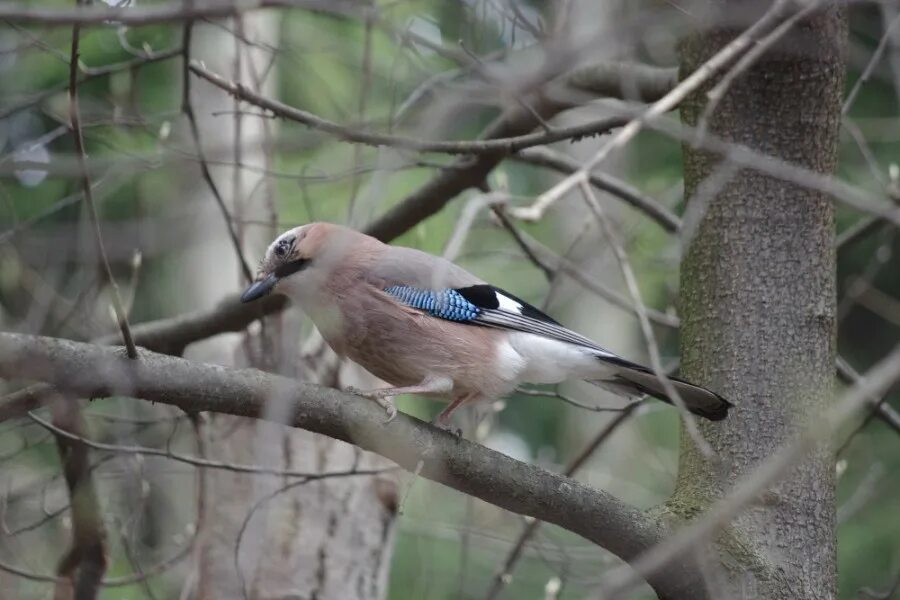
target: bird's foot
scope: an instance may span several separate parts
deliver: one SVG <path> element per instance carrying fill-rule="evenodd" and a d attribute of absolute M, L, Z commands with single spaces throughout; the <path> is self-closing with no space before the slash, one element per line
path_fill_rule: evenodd
<path fill-rule="evenodd" d="M 386 424 L 391 422 L 396 416 L 398 411 L 396 407 L 390 397 L 377 397 L 373 399 L 386 411 L 388 416 L 384 423 Z"/>
<path fill-rule="evenodd" d="M 374 401 L 386 411 L 388 417 L 385 423 L 391 422 L 396 416 L 398 411 L 392 400 L 390 395 L 384 393 L 385 390 L 377 390 L 364 391 L 352 386 L 348 386 L 345 390 L 349 393 Z"/>
<path fill-rule="evenodd" d="M 432 425 L 444 431 L 446 431 L 452 434 L 458 438 L 462 438 L 462 428 L 454 427 L 450 424 L 449 420 L 441 419 L 439 414 L 436 418 L 431 421 Z"/>

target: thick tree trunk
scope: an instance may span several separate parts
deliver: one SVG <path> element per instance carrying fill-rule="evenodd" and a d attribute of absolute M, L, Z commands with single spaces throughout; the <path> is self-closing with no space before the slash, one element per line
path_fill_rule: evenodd
<path fill-rule="evenodd" d="M 759 466 L 831 400 L 835 353 L 835 272 L 833 204 L 827 196 L 745 168 L 704 201 L 704 184 L 722 165 L 721 158 L 688 145 L 684 149 L 686 197 L 691 211 L 708 201 L 694 236 L 686 245 L 681 277 L 683 375 L 722 393 L 740 404 L 726 422 L 701 424 L 701 430 L 722 462 L 707 461 L 683 430 L 677 491 L 667 508 L 688 518 Z M 831 5 L 797 27 L 733 84 L 710 121 L 710 131 L 722 138 L 822 173 L 834 173 L 844 74 L 845 16 L 840 6 Z M 737 519 L 718 541 L 732 598 L 833 599 L 836 592 L 834 474 L 833 457 L 823 446 Z M 691 36 L 682 47 L 682 73 L 689 74 L 737 33 L 712 29 Z M 706 105 L 708 87 L 693 94 L 681 108 L 684 123 L 696 125 Z M 744 2 L 722 2 L 724 9 L 736 10 Z"/>

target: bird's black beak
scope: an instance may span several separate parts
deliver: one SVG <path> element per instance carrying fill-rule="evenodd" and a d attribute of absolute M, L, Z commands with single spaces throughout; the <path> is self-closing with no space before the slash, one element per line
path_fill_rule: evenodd
<path fill-rule="evenodd" d="M 279 278 L 274 273 L 270 273 L 261 279 L 257 280 L 244 291 L 240 298 L 242 303 L 250 302 L 258 299 L 268 294 L 273 290 Z"/>

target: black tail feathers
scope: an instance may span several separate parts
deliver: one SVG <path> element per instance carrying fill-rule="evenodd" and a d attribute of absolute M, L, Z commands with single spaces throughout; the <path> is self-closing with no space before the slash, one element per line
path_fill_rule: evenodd
<path fill-rule="evenodd" d="M 673 405 L 660 380 L 651 370 L 639 365 L 622 361 L 623 364 L 617 364 L 614 375 L 610 379 L 590 380 L 590 382 L 618 394 L 629 396 L 648 395 Z M 691 413 L 712 421 L 724 420 L 733 404 L 715 392 L 676 377 L 668 377 L 686 406 Z"/>

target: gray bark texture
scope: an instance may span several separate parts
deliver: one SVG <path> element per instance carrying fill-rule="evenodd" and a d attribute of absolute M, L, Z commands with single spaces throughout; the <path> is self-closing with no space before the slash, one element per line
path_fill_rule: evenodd
<path fill-rule="evenodd" d="M 376 600 L 386 596 L 390 561 L 393 549 L 398 485 L 393 474 L 327 479 L 303 483 L 295 478 L 263 477 L 240 473 L 210 470 L 207 475 L 210 525 L 204 533 L 199 598 L 305 598 L 323 600 Z M 220 438 L 212 443 L 217 459 L 242 463 L 252 453 L 257 465 L 316 473 L 381 468 L 386 461 L 340 441 L 266 421 L 214 415 L 209 434 Z"/>
<path fill-rule="evenodd" d="M 835 295 L 834 208 L 828 196 L 746 169 L 740 170 L 714 191 L 706 187 L 724 168 L 720 157 L 687 144 L 684 149 L 685 190 L 689 208 L 703 211 L 693 238 L 687 240 L 681 274 L 682 372 L 687 378 L 716 390 L 739 405 L 726 422 L 699 424 L 719 460 L 706 460 L 683 430 L 677 490 L 667 508 L 685 519 L 696 514 L 762 463 L 831 402 L 835 351 Z M 708 130 L 724 139 L 827 175 L 835 170 L 845 63 L 846 17 L 840 3 L 834 3 L 802 22 L 735 81 L 713 115 Z M 831 450 L 821 446 L 731 525 L 716 544 L 726 570 L 730 598 L 747 598 L 828 600 L 836 595 L 834 468 Z M 688 74 L 737 34 L 710 28 L 687 39 L 682 48 L 682 74 Z M 696 126 L 706 105 L 708 86 L 691 95 L 682 106 L 682 120 Z M 737 10 L 741 2 L 719 2 L 723 10 Z"/>

